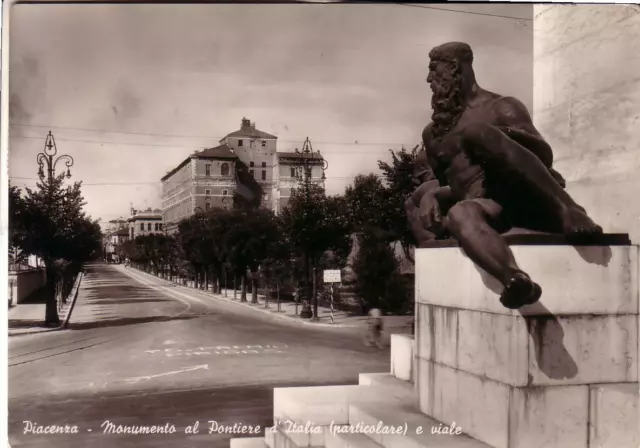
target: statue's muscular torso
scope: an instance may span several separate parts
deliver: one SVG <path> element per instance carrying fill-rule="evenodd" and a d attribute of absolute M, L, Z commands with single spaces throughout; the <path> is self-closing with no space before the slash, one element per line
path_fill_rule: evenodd
<path fill-rule="evenodd" d="M 431 133 L 432 123 L 423 130 L 423 139 L 428 161 L 439 181 L 441 186 L 448 185 L 456 201 L 487 197 L 485 186 L 485 172 L 482 166 L 471 159 L 470 155 L 466 152 L 461 140 L 460 132 L 470 124 L 481 123 L 493 126 L 503 125 L 499 111 L 500 103 L 511 99 L 484 90 L 474 101 L 467 106 L 454 128 L 447 133 L 441 140 L 435 140 Z"/>

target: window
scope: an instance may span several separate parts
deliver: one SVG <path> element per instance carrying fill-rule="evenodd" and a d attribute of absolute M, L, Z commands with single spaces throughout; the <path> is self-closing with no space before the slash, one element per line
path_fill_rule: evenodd
<path fill-rule="evenodd" d="M 205 164 L 205 174 L 206 176 L 210 176 L 211 174 L 211 164 Z"/>
<path fill-rule="evenodd" d="M 254 170 L 249 170 L 250 175 L 253 176 L 254 176 Z"/>
<path fill-rule="evenodd" d="M 206 202 L 208 203 L 205 203 L 205 210 L 208 211 L 210 210 L 210 203 Z"/>
<path fill-rule="evenodd" d="M 140 226 L 140 231 L 144 231 L 144 223 L 141 223 Z"/>
<path fill-rule="evenodd" d="M 266 179 L 266 170 L 262 170 L 261 177 L 264 182 Z"/>
<path fill-rule="evenodd" d="M 205 195 L 211 195 L 211 190 L 209 189 L 205 189 Z"/>
<path fill-rule="evenodd" d="M 159 223 L 155 223 L 155 230 L 156 232 L 159 231 Z"/>
<path fill-rule="evenodd" d="M 226 190 L 222 190 L 222 195 L 224 196 L 228 195 L 228 190 L 224 189 Z"/>
<path fill-rule="evenodd" d="M 291 167 L 290 170 L 290 177 L 295 178 L 296 176 L 296 169 L 293 167 Z"/>
<path fill-rule="evenodd" d="M 262 162 L 261 166 L 264 168 L 266 168 L 267 164 L 266 166 L 266 162 Z"/>
<path fill-rule="evenodd" d="M 153 224 L 149 223 L 147 225 L 147 230 L 150 231 L 152 230 L 152 225 Z"/>
<path fill-rule="evenodd" d="M 161 223 L 159 223 L 159 230 L 162 231 L 163 229 L 163 224 Z"/>
<path fill-rule="evenodd" d="M 243 146 L 243 141 L 244 140 L 240 139 L 238 141 L 238 146 Z"/>
<path fill-rule="evenodd" d="M 252 160 L 250 163 L 250 167 L 254 168 L 252 167 L 254 167 L 254 163 Z"/>
<path fill-rule="evenodd" d="M 261 145 L 262 147 L 266 147 L 266 141 L 264 140 L 262 140 Z"/>
<path fill-rule="evenodd" d="M 227 163 L 223 163 L 221 166 L 221 175 L 224 176 L 228 176 L 230 171 L 229 164 Z"/>

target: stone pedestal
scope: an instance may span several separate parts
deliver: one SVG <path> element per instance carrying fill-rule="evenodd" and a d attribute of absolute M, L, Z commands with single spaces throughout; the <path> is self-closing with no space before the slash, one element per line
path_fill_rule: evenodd
<path fill-rule="evenodd" d="M 447 424 L 454 423 L 471 436 L 496 448 L 580 448 L 638 446 L 640 439 L 638 432 L 638 247 L 634 245 L 573 247 L 568 245 L 511 245 L 518 263 L 543 289 L 540 302 L 516 311 L 506 309 L 499 303 L 500 283 L 473 264 L 458 247 L 436 247 L 416 250 L 416 382 L 421 412 Z"/>

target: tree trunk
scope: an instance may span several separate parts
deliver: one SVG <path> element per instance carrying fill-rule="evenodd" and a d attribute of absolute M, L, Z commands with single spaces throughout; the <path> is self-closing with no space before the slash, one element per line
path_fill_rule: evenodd
<path fill-rule="evenodd" d="M 279 312 L 281 311 L 280 292 L 279 284 L 279 280 L 280 279 L 276 278 L 276 285 L 277 303 L 277 311 Z"/>
<path fill-rule="evenodd" d="M 46 281 L 46 286 L 47 292 L 46 297 L 45 320 L 45 326 L 59 326 L 61 322 L 58 315 L 56 295 L 57 270 L 52 260 L 45 261 Z"/>
<path fill-rule="evenodd" d="M 236 288 L 237 282 L 237 276 L 234 275 L 233 284 L 234 292 L 233 296 L 233 300 L 236 300 L 237 296 L 236 297 L 237 291 L 237 286 Z"/>
<path fill-rule="evenodd" d="M 256 276 L 256 274 L 252 272 L 251 275 L 252 300 L 251 304 L 257 304 L 258 302 L 258 284 Z"/>
<path fill-rule="evenodd" d="M 241 275 L 241 294 L 240 301 L 243 302 L 247 302 L 247 289 L 246 274 Z"/>

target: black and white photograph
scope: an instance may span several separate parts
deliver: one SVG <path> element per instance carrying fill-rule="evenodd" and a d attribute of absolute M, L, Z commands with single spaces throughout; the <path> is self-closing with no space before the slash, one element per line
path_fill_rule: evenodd
<path fill-rule="evenodd" d="M 640 446 L 640 200 L 640 8 L 629 4 L 257 2 L 218 3 L 36 2 L 2 4 L 1 281 L 7 283 L 6 352 L 7 419 L 0 446 L 34 448 L 635 448 Z"/>

